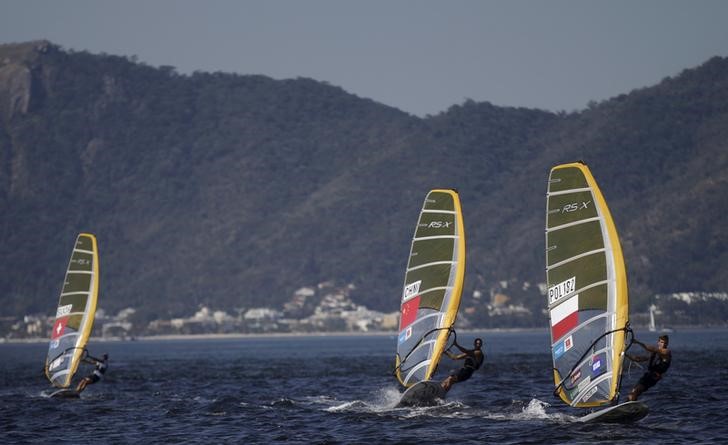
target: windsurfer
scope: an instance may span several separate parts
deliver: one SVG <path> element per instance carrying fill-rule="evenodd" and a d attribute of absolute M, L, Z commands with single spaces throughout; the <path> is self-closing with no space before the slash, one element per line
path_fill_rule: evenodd
<path fill-rule="evenodd" d="M 108 361 L 108 354 L 104 353 L 102 359 L 98 359 L 91 356 L 87 356 L 87 357 L 83 359 L 83 362 L 94 365 L 94 369 L 92 373 L 82 379 L 79 383 L 76 389 L 78 393 L 82 392 L 86 387 L 87 385 L 96 383 L 100 380 L 107 369 Z"/>
<path fill-rule="evenodd" d="M 669 338 L 667 335 L 661 335 L 658 340 L 657 346 L 649 346 L 637 340 L 633 341 L 652 354 L 648 357 L 644 356 L 633 356 L 626 353 L 627 357 L 636 362 L 641 362 L 648 361 L 648 370 L 640 379 L 628 396 L 628 400 L 633 401 L 637 400 L 639 396 L 657 383 L 667 371 L 671 363 L 671 352 L 668 348 Z"/>
<path fill-rule="evenodd" d="M 448 391 L 454 383 L 462 382 L 470 378 L 475 371 L 480 368 L 484 359 L 484 355 L 481 349 L 483 342 L 479 337 L 474 340 L 474 348 L 470 349 L 464 348 L 456 343 L 454 344 L 461 352 L 461 354 L 452 354 L 449 350 L 444 353 L 453 360 L 459 360 L 464 359 L 463 367 L 457 372 L 447 377 L 441 384 L 444 390 Z"/>

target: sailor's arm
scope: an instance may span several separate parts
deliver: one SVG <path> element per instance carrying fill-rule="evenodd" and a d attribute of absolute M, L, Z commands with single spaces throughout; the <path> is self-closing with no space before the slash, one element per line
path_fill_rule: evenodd
<path fill-rule="evenodd" d="M 635 339 L 634 342 L 635 343 L 639 345 L 644 349 L 649 352 L 654 353 L 652 352 L 657 352 L 657 348 L 653 346 L 648 345 L 640 341 Z"/>
<path fill-rule="evenodd" d="M 455 345 L 462 353 L 467 354 L 470 350 L 466 348 L 463 347 L 457 343 L 454 343 L 454 347 Z"/>
<path fill-rule="evenodd" d="M 634 356 L 629 354 L 625 354 L 626 357 L 635 362 L 643 362 L 647 360 L 649 358 L 642 356 Z"/>
<path fill-rule="evenodd" d="M 462 353 L 463 354 L 454 354 L 449 351 L 445 351 L 446 355 L 451 359 L 454 360 L 458 360 L 462 359 L 466 357 L 466 354 Z"/>
<path fill-rule="evenodd" d="M 664 358 L 669 358 L 671 354 L 668 348 L 660 348 L 655 346 L 647 345 L 639 341 L 635 340 L 635 343 L 639 344 L 641 346 L 646 350 L 652 353 L 656 353 L 659 355 Z"/>

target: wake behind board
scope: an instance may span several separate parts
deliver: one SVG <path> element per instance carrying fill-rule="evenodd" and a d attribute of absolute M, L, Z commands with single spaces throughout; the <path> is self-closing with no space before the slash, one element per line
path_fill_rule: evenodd
<path fill-rule="evenodd" d="M 410 387 L 405 391 L 396 407 L 408 407 L 431 406 L 437 405 L 437 400 L 444 400 L 446 393 L 439 382 L 428 380 L 426 381 L 421 381 Z"/>
<path fill-rule="evenodd" d="M 68 388 L 64 389 L 60 389 L 50 393 L 47 397 L 54 398 L 80 398 L 80 393 L 73 389 Z"/>
<path fill-rule="evenodd" d="M 649 409 L 647 405 L 638 401 L 628 401 L 587 415 L 579 418 L 580 422 L 620 423 L 628 423 L 637 421 L 643 418 L 649 413 Z"/>

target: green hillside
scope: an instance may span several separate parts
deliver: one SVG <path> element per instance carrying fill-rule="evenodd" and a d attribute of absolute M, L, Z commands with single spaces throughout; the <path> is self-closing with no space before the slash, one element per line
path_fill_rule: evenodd
<path fill-rule="evenodd" d="M 101 253 L 101 306 L 111 311 L 134 305 L 145 319 L 191 314 L 200 304 L 227 310 L 239 307 L 282 305 L 296 288 L 329 280 L 357 285 L 356 302 L 381 310 L 396 310 L 414 224 L 425 193 L 435 187 L 458 188 L 463 204 L 468 250 L 465 305 L 474 291 L 505 293 L 537 311 L 544 305 L 535 288 L 543 280 L 543 224 L 547 175 L 551 165 L 580 159 L 589 164 L 611 208 L 623 243 L 633 300 L 641 308 L 653 294 L 686 290 L 723 291 L 728 288 L 728 99 L 728 59 L 716 58 L 655 86 L 637 90 L 571 114 L 501 107 L 469 101 L 424 120 L 312 79 L 274 80 L 266 77 L 215 73 L 177 74 L 172 67 L 153 68 L 124 57 L 67 51 L 45 41 L 0 46 L 0 287 L 0 316 L 53 311 L 73 241 L 80 230 L 97 234 Z"/>

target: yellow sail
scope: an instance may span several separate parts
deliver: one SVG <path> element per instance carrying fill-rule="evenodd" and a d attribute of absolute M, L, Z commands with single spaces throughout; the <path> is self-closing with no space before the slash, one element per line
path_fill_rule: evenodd
<path fill-rule="evenodd" d="M 80 233 L 77 238 L 67 269 L 57 309 L 55 321 L 53 325 L 45 367 L 46 375 L 54 386 L 65 388 L 69 386 L 83 356 L 87 342 L 92 330 L 96 310 L 99 285 L 99 261 L 97 243 L 95 236 L 87 233 Z"/>
<path fill-rule="evenodd" d="M 449 335 L 456 320 L 463 285 L 465 268 L 465 238 L 461 207 L 458 194 L 455 190 L 436 189 L 429 192 L 422 207 L 411 246 L 401 301 L 400 324 L 396 360 L 396 377 L 406 388 L 420 381 L 429 380 L 435 372 Z"/>
<path fill-rule="evenodd" d="M 628 319 L 628 297 L 626 271 L 618 235 L 612 217 L 605 200 L 588 167 L 581 162 L 554 166 L 549 177 L 546 219 L 546 262 L 551 344 L 556 391 L 564 402 L 575 407 L 595 407 L 613 403 L 618 395 Z"/>

